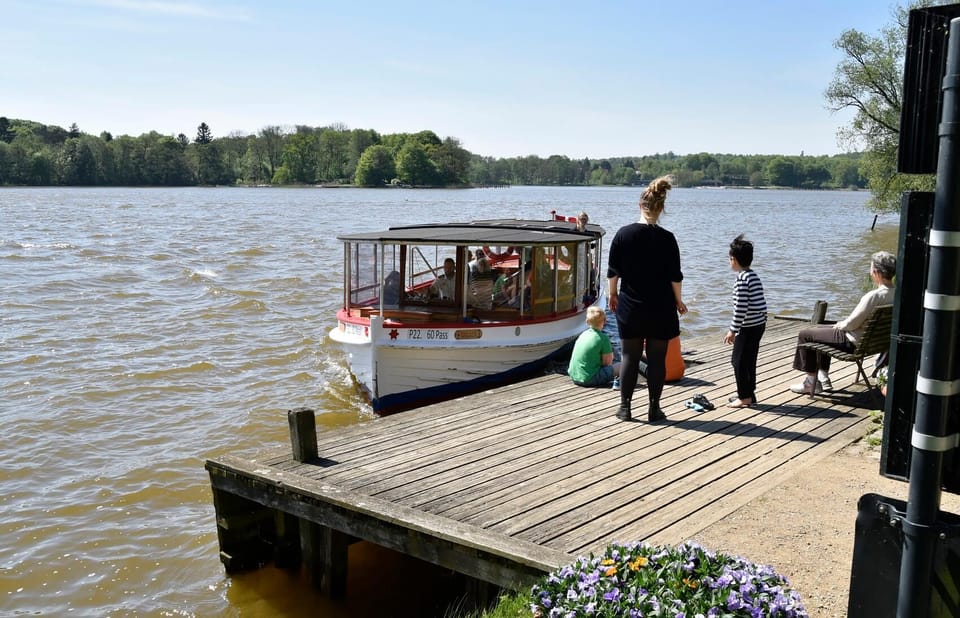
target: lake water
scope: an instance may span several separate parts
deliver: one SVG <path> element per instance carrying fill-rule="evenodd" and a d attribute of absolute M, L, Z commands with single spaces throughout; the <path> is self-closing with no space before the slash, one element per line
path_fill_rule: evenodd
<path fill-rule="evenodd" d="M 161 616 L 313 616 L 420 615 L 430 612 L 412 599 L 445 588 L 445 572 L 364 544 L 352 547 L 348 602 L 332 605 L 311 591 L 304 578 L 271 568 L 227 578 L 219 561 L 214 515 L 204 459 L 228 453 L 249 453 L 288 442 L 286 410 L 304 405 L 317 411 L 320 428 L 376 421 L 348 374 L 343 356 L 326 337 L 342 294 L 338 234 L 373 230 L 395 223 L 513 217 L 546 218 L 551 210 L 573 216 L 582 209 L 607 230 L 605 250 L 618 227 L 638 218 L 639 188 L 518 188 L 470 190 L 254 189 L 126 189 L 0 188 L 0 418 L 0 615 Z M 896 252 L 898 217 L 883 215 L 872 232 L 873 215 L 864 209 L 867 193 L 692 189 L 671 191 L 661 224 L 675 233 L 681 247 L 688 315 L 681 319 L 684 337 L 722 334 L 729 319 L 733 273 L 728 269 L 727 244 L 742 231 L 757 245 L 754 267 L 764 282 L 770 313 L 809 317 L 815 300 L 829 300 L 831 318 L 845 315 L 868 287 L 869 255 L 880 248 Z"/>

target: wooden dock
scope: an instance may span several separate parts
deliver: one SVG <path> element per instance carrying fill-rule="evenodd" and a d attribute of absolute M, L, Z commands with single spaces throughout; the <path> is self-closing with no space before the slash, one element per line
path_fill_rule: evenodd
<path fill-rule="evenodd" d="M 836 361 L 830 373 L 835 391 L 813 398 L 787 391 L 800 375 L 791 367 L 797 331 L 807 322 L 772 319 L 763 340 L 758 365 L 758 405 L 745 409 L 726 408 L 727 397 L 735 392 L 729 347 L 721 344 L 722 333 L 707 340 L 683 341 L 688 370 L 682 381 L 665 386 L 662 404 L 669 423 L 622 422 L 613 417 L 619 402 L 618 391 L 575 387 L 565 375 L 551 375 L 316 435 L 310 410 L 290 411 L 292 446 L 268 450 L 250 458 L 226 456 L 207 461 L 215 502 L 221 557 L 229 573 L 270 563 L 288 567 L 306 566 L 314 581 L 335 597 L 345 594 L 348 543 L 367 540 L 502 587 L 516 588 L 582 554 L 601 552 L 610 541 L 674 544 L 691 537 L 799 471 L 864 436 L 870 410 L 882 405 L 856 378 L 856 366 Z M 696 393 L 704 393 L 717 409 L 697 413 L 683 404 Z M 646 389 L 637 388 L 633 408 L 645 420 Z"/>

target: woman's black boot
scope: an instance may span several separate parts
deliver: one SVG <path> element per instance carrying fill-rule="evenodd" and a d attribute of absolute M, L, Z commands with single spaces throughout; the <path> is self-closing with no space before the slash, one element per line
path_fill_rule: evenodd
<path fill-rule="evenodd" d="M 648 420 L 650 423 L 659 421 L 666 420 L 666 416 L 659 407 L 658 405 L 651 405 L 648 410 Z"/>

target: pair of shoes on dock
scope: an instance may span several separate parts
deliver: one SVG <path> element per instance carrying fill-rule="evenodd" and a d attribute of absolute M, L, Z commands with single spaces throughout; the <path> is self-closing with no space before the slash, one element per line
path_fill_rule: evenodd
<path fill-rule="evenodd" d="M 810 396 L 821 394 L 824 390 L 824 386 L 817 378 L 813 377 L 807 376 L 802 383 L 793 384 L 789 388 L 790 391 L 798 394 L 806 394 Z M 832 390 L 832 385 L 830 385 L 830 389 Z"/>
<path fill-rule="evenodd" d="M 696 412 L 711 411 L 715 409 L 715 405 L 711 403 L 705 395 L 701 394 L 695 394 L 691 399 L 686 401 L 684 405 L 688 408 L 693 410 Z"/>
<path fill-rule="evenodd" d="M 691 400 L 692 402 L 701 406 L 705 410 L 711 411 L 715 409 L 715 405 L 711 403 L 707 397 L 703 394 L 695 394 Z"/>

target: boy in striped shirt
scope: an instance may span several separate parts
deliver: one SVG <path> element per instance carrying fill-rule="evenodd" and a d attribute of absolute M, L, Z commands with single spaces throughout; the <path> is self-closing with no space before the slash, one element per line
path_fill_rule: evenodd
<path fill-rule="evenodd" d="M 724 336 L 724 343 L 733 345 L 732 360 L 737 386 L 737 395 L 729 399 L 729 407 L 739 408 L 746 407 L 756 403 L 756 370 L 760 341 L 765 330 L 767 308 L 762 284 L 758 275 L 750 268 L 753 258 L 753 244 L 741 234 L 730 243 L 729 250 L 730 267 L 737 275 L 732 296 L 734 303 L 734 310 L 730 328 Z"/>

